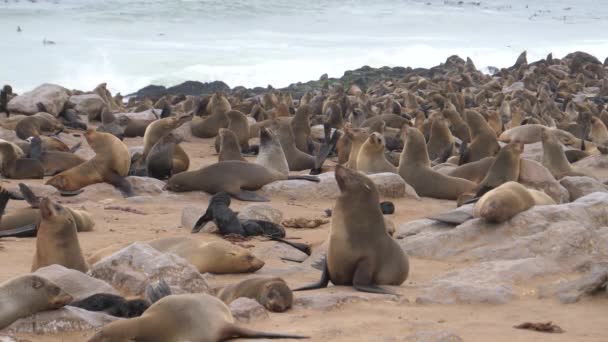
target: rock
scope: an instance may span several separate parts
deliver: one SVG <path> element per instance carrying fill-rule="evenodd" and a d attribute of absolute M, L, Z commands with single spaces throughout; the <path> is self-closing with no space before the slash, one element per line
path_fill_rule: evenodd
<path fill-rule="evenodd" d="M 264 204 L 249 204 L 239 211 L 238 216 L 238 220 L 257 220 L 268 221 L 277 224 L 281 224 L 283 219 L 283 215 L 281 211 L 275 208 L 270 205 Z"/>
<path fill-rule="evenodd" d="M 145 111 L 132 113 L 123 113 L 115 114 L 116 117 L 123 116 L 123 115 L 135 120 L 155 120 L 159 118 L 159 116 L 154 109 L 150 109 Z"/>
<path fill-rule="evenodd" d="M 311 127 L 311 131 L 310 136 L 313 139 L 322 141 L 325 139 L 324 126 L 322 125 L 315 125 Z M 333 135 L 333 134 L 336 129 L 332 128 L 329 136 Z M 340 131 L 341 135 L 342 134 L 344 132 Z"/>
<path fill-rule="evenodd" d="M 0 335 L 0 342 L 26 342 L 28 341 L 20 340 L 19 341 L 14 338 L 10 336 L 4 335 Z"/>
<path fill-rule="evenodd" d="M 419 331 L 406 337 L 406 342 L 464 342 L 464 340 L 460 337 L 447 330 L 441 330 L 437 331 Z"/>
<path fill-rule="evenodd" d="M 23 140 L 22 140 L 16 136 L 16 132 L 14 130 L 3 128 L 5 127 L 0 127 L 0 139 L 6 140 L 7 141 L 16 143 L 19 142 L 23 142 Z"/>
<path fill-rule="evenodd" d="M 129 200 L 135 199 L 138 197 L 149 195 L 160 195 L 165 196 L 170 194 L 162 190 L 165 185 L 164 182 L 154 178 L 148 177 L 128 176 L 126 178 L 131 184 L 135 197 L 130 197 Z M 118 189 L 111 185 L 105 182 L 103 183 L 98 183 L 89 185 L 83 188 L 83 193 L 79 194 L 77 198 L 89 199 L 94 201 L 98 201 L 100 197 L 105 199 L 110 198 L 122 198 L 124 197 Z"/>
<path fill-rule="evenodd" d="M 524 151 L 521 156 L 521 158 L 522 158 L 535 161 L 542 164 L 543 155 L 544 151 L 543 149 L 542 142 L 538 142 L 530 144 L 525 144 L 524 147 Z"/>
<path fill-rule="evenodd" d="M 560 185 L 547 168 L 538 162 L 531 160 L 521 158 L 520 175 L 518 181 L 525 186 L 538 190 L 543 191 L 558 203 L 564 203 L 568 202 L 570 196 L 568 192 L 564 187 Z"/>
<path fill-rule="evenodd" d="M 322 291 L 301 292 L 297 293 L 294 302 L 294 306 L 300 306 L 308 309 L 328 311 L 336 309 L 346 303 L 361 302 L 397 302 L 400 300 L 398 296 L 382 294 L 376 294 L 361 292 L 352 289 L 344 290 L 346 289 L 341 287 L 339 288 L 329 288 Z M 386 288 L 391 288 L 387 286 Z"/>
<path fill-rule="evenodd" d="M 196 268 L 184 259 L 174 254 L 160 252 L 145 243 L 135 242 L 127 247 L 103 259 L 92 266 L 90 271 L 93 276 L 109 283 L 120 292 L 127 295 L 138 296 L 143 294 L 148 284 L 164 279 L 171 288 L 172 292 L 176 294 L 183 293 L 209 293 L 209 288 L 206 282 Z"/>
<path fill-rule="evenodd" d="M 10 100 L 8 104 L 8 111 L 28 115 L 32 115 L 41 111 L 38 108 L 37 103 L 43 103 L 47 112 L 55 116 L 62 112 L 69 99 L 68 90 L 60 86 L 46 83 L 39 86 L 33 90 L 22 94 Z"/>
<path fill-rule="evenodd" d="M 286 244 L 280 242 L 272 241 L 265 241 L 265 242 L 256 244 L 250 251 L 259 258 L 263 260 L 276 259 L 286 259 L 292 261 L 302 262 L 308 258 L 308 255 L 297 249 Z"/>
<path fill-rule="evenodd" d="M 55 264 L 38 269 L 34 274 L 35 274 L 50 280 L 59 286 L 77 301 L 99 293 L 118 294 L 114 288 L 105 282 L 78 271 L 66 268 L 60 265 Z"/>
<path fill-rule="evenodd" d="M 163 189 L 166 183 L 160 180 L 154 178 L 148 177 L 144 177 L 130 176 L 126 178 L 131 184 L 136 195 L 157 195 L 163 193 Z"/>
<path fill-rule="evenodd" d="M 195 138 L 192 134 L 191 129 L 191 123 L 190 121 L 183 124 L 179 127 L 172 131 L 182 137 L 185 141 L 192 141 L 195 139 L 201 139 L 196 137 Z"/>
<path fill-rule="evenodd" d="M 23 333 L 28 334 L 53 334 L 71 331 L 84 331 L 99 328 L 112 322 L 122 319 L 99 312 L 93 312 L 71 306 L 67 306 L 57 310 L 41 312 L 18 320 L 2 331 L 11 334 Z"/>
<path fill-rule="evenodd" d="M 573 201 L 577 199 L 592 193 L 597 192 L 608 192 L 608 190 L 606 186 L 597 180 L 590 177 L 578 176 L 571 176 L 567 177 L 560 178 L 560 184 L 565 188 L 566 188 L 570 195 L 570 200 Z"/>
<path fill-rule="evenodd" d="M 597 155 L 592 155 L 582 159 L 572 164 L 576 168 L 599 169 L 603 169 L 608 168 L 608 155 L 599 154 Z"/>
<path fill-rule="evenodd" d="M 67 104 L 68 108 L 72 108 L 80 115 L 85 115 L 88 117 L 99 117 L 104 108 L 108 107 L 107 106 L 103 99 L 97 94 L 84 94 L 82 95 L 74 95 L 70 97 Z"/>
<path fill-rule="evenodd" d="M 269 317 L 267 310 L 260 304 L 255 300 L 250 298 L 242 297 L 238 298 L 229 304 L 229 308 L 233 316 L 238 322 L 245 323 L 258 320 L 265 319 Z"/>
<path fill-rule="evenodd" d="M 320 183 L 312 183 L 308 181 L 296 180 L 279 181 L 268 184 L 261 188 L 260 193 L 268 197 L 273 198 L 276 196 L 285 196 L 291 199 L 296 200 L 327 199 L 336 199 L 340 194 L 335 177 L 333 172 L 327 172 L 319 175 Z M 392 198 L 409 197 L 419 199 L 418 195 L 415 192 L 399 175 L 392 173 L 381 173 L 368 176 L 376 185 L 381 196 Z"/>
<path fill-rule="evenodd" d="M 181 222 L 181 226 L 189 231 L 193 228 L 198 219 L 204 214 L 204 209 L 197 208 L 193 207 L 185 207 L 182 211 Z M 205 233 L 215 233 L 219 232 L 219 231 L 213 221 L 207 223 L 201 231 Z"/>
<path fill-rule="evenodd" d="M 540 286 L 538 292 L 540 298 L 546 298 L 552 296 L 557 296 L 562 303 L 566 304 L 578 302 L 584 295 L 608 294 L 608 263 L 604 262 L 600 262 L 591 266 L 590 270 L 577 279 L 568 281 L 561 281 L 555 284 L 544 286 Z"/>

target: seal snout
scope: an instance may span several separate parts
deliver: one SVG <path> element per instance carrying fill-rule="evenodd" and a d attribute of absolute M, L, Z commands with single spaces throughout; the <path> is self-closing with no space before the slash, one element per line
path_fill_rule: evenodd
<path fill-rule="evenodd" d="M 72 302 L 74 298 L 70 295 L 65 293 L 55 297 L 52 301 L 51 299 L 51 304 L 53 308 L 60 308 Z"/>

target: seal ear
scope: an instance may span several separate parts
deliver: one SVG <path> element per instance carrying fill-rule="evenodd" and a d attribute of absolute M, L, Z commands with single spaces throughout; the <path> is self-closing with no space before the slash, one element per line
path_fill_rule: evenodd
<path fill-rule="evenodd" d="M 44 284 L 41 278 L 37 277 L 33 277 L 32 280 L 32 287 L 35 289 L 39 289 L 43 287 L 44 285 Z"/>

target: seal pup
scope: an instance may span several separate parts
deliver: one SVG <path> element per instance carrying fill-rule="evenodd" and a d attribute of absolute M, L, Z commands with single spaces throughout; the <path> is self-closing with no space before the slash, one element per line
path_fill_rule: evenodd
<path fill-rule="evenodd" d="M 84 273 L 88 271 L 88 266 L 85 261 L 78 241 L 76 225 L 70 212 L 60 205 L 47 198 L 43 198 L 40 202 L 41 221 L 38 228 L 36 243 L 36 249 L 31 271 L 33 272 L 40 268 L 54 264 L 58 264 L 62 266 L 80 271 Z"/>
<path fill-rule="evenodd" d="M 340 191 L 340 195 L 336 201 L 332 214 L 328 251 L 324 265 L 321 279 L 318 283 L 300 288 L 294 291 L 316 289 L 326 287 L 330 281 L 335 285 L 351 285 L 359 291 L 377 293 L 390 294 L 394 293 L 377 285 L 390 285 L 399 286 L 406 280 L 409 272 L 409 262 L 406 255 L 396 242 L 389 235 L 386 228 L 386 224 L 379 206 L 379 194 L 375 185 L 368 177 L 361 173 L 337 164 L 335 174 Z"/>
<path fill-rule="evenodd" d="M 148 126 L 157 119 L 150 120 L 138 119 L 133 119 L 126 115 L 122 115 L 117 119 L 120 126 L 123 127 L 123 133 L 124 137 L 142 137 L 144 136 Z"/>
<path fill-rule="evenodd" d="M 58 309 L 66 305 L 74 299 L 54 283 L 42 277 L 35 275 L 29 274 L 13 278 L 0 284 L 0 330 L 4 329 L 20 318 L 27 317 L 42 311 Z"/>
<path fill-rule="evenodd" d="M 1 171 L 3 176 L 10 179 L 43 179 L 45 172 L 42 163 L 36 159 L 18 157 L 24 153 L 16 144 L 5 141 L 0 141 L 0 155 L 2 159 Z"/>
<path fill-rule="evenodd" d="M 64 128 L 63 124 L 56 120 L 51 114 L 43 113 L 42 112 L 25 118 L 18 122 L 15 128 L 16 135 L 21 139 L 25 140 L 32 136 L 47 135 L 53 135 L 63 130 Z"/>
<path fill-rule="evenodd" d="M 527 210 L 536 205 L 543 205 L 556 204 L 554 200 L 543 192 L 535 190 L 529 189 L 517 182 L 507 182 L 496 188 L 484 194 L 475 205 L 474 210 L 474 217 L 482 218 L 491 223 L 503 223 L 519 213 Z"/>
<path fill-rule="evenodd" d="M 374 132 L 367 139 L 360 149 L 357 158 L 357 170 L 358 170 L 366 174 L 370 174 L 388 172 L 397 173 L 397 168 L 387 160 L 384 153 L 385 149 L 385 142 L 384 138 L 381 134 Z"/>
<path fill-rule="evenodd" d="M 238 282 L 238 283 L 229 285 L 221 289 L 217 295 L 224 303 L 228 305 L 238 298 L 244 297 L 253 299 L 270 311 L 275 312 L 283 312 L 291 308 L 293 301 L 293 294 L 291 290 L 283 279 L 278 277 L 271 278 L 255 277 Z"/>
<path fill-rule="evenodd" d="M 250 330 L 236 325 L 229 308 L 219 299 L 207 294 L 183 294 L 168 296 L 163 298 L 151 306 L 141 317 L 115 321 L 105 326 L 88 341 L 93 342 L 109 342 L 127 340 L 154 342 L 175 342 L 188 341 L 213 342 L 236 338 L 269 338 L 302 339 L 307 337 L 303 336 L 262 332 Z"/>
<path fill-rule="evenodd" d="M 407 184 L 411 185 L 419 196 L 430 197 L 434 198 L 456 200 L 461 194 L 473 191 L 477 184 L 465 179 L 447 176 L 431 169 L 431 165 L 423 135 L 418 129 L 408 126 L 405 130 L 406 140 L 405 147 L 401 154 L 398 170 L 399 175 L 404 179 Z"/>
<path fill-rule="evenodd" d="M 131 159 L 129 151 L 126 145 L 113 135 L 108 133 L 99 132 L 89 129 L 85 134 L 86 140 L 96 154 L 93 158 L 77 166 L 62 172 L 48 180 L 45 184 L 53 186 L 63 193 L 69 194 L 79 190 L 88 185 L 105 182 L 115 186 L 127 197 L 133 195 L 132 187 L 126 178 L 130 168 Z"/>
<path fill-rule="evenodd" d="M 182 140 L 181 136 L 170 132 L 157 141 L 149 152 L 146 158 L 146 164 L 147 176 L 162 180 L 166 179 L 172 176 L 175 169 L 180 169 L 187 168 L 189 161 L 182 158 L 187 154 L 179 155 L 175 154 L 176 147 Z M 184 166 L 175 167 L 176 164 Z"/>
<path fill-rule="evenodd" d="M 237 160 L 245 162 L 246 160 L 241 153 L 241 149 L 239 145 L 237 136 L 230 130 L 225 128 L 221 128 L 218 132 L 219 144 L 220 142 L 218 161 L 220 162 L 230 160 Z"/>
<path fill-rule="evenodd" d="M 453 152 L 454 139 L 444 118 L 437 117 L 433 119 L 431 127 L 431 131 L 429 140 L 427 146 L 430 160 L 434 160 L 446 153 L 446 148 L 452 144 L 452 148 L 448 151 L 450 156 Z"/>

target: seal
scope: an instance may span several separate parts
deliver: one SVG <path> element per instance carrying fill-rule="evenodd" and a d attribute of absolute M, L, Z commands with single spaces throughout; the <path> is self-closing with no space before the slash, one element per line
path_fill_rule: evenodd
<path fill-rule="evenodd" d="M 309 105 L 305 104 L 301 104 L 298 108 L 290 123 L 293 133 L 294 141 L 296 148 L 304 152 L 312 154 L 314 152 L 309 149 L 309 141 L 311 132 L 310 123 L 311 109 Z"/>
<path fill-rule="evenodd" d="M 8 105 L 9 97 L 12 93 L 12 87 L 9 85 L 4 85 L 2 89 L 1 91 L 0 89 L 0 112 L 3 112 L 7 114 L 8 118 L 10 114 L 8 110 Z"/>
<path fill-rule="evenodd" d="M 496 158 L 494 157 L 487 157 L 474 162 L 468 163 L 457 167 L 451 170 L 446 173 L 448 176 L 466 179 L 475 183 L 480 183 L 487 175 L 490 168 L 494 162 Z M 444 173 L 440 171 L 438 172 Z"/>
<path fill-rule="evenodd" d="M 5 141 L 0 141 L 0 155 L 2 159 L 1 171 L 3 176 L 10 179 L 42 179 L 44 176 L 44 168 L 40 161 L 32 158 L 22 158 L 23 154 L 23 150 L 13 143 Z"/>
<path fill-rule="evenodd" d="M 300 150 L 295 145 L 293 132 L 290 124 L 282 120 L 274 120 L 272 127 L 271 127 L 279 139 L 281 145 L 285 155 L 290 171 L 300 171 L 310 169 L 316 169 L 317 167 L 315 157 Z"/>
<path fill-rule="evenodd" d="M 566 176 L 589 176 L 584 173 L 576 171 L 568 160 L 557 138 L 552 130 L 544 129 L 542 133 L 543 154 L 542 163 L 551 173 L 554 177 L 558 180 Z"/>
<path fill-rule="evenodd" d="M 30 137 L 48 134 L 55 134 L 63 130 L 64 127 L 62 123 L 56 120 L 57 119 L 50 114 L 44 113 L 37 113 L 37 114 L 24 118 L 18 122 L 15 128 L 16 135 L 21 139 L 25 140 Z"/>
<path fill-rule="evenodd" d="M 507 182 L 496 188 L 484 194 L 475 205 L 474 210 L 474 217 L 482 218 L 491 223 L 500 223 L 508 220 L 519 213 L 527 210 L 536 205 L 543 205 L 556 204 L 554 200 L 543 192 L 535 190 L 529 189 L 517 182 Z"/>
<path fill-rule="evenodd" d="M 68 193 L 77 191 L 88 185 L 105 182 L 115 186 L 126 196 L 132 196 L 133 192 L 130 184 L 125 178 L 129 172 L 131 160 L 130 154 L 127 146 L 114 136 L 108 133 L 98 132 L 90 129 L 85 132 L 85 137 L 88 143 L 96 154 L 93 158 L 75 167 L 62 172 L 48 180 L 45 184 L 53 186 L 63 193 Z"/>
<path fill-rule="evenodd" d="M 54 283 L 40 276 L 30 274 L 28 275 L 18 276 L 0 284 L 0 318 L 0 330 L 4 329 L 20 318 L 27 317 L 42 311 L 58 309 L 68 304 L 73 298 Z"/>
<path fill-rule="evenodd" d="M 524 145 L 520 143 L 511 143 L 501 148 L 488 172 L 487 176 L 480 183 L 475 197 L 479 197 L 488 191 L 510 181 L 517 181 L 520 175 L 521 155 L 524 149 Z"/>
<path fill-rule="evenodd" d="M 308 338 L 304 336 L 262 332 L 250 330 L 236 325 L 229 308 L 219 299 L 207 294 L 184 294 L 168 296 L 163 298 L 151 306 L 141 317 L 115 321 L 105 326 L 88 341 L 91 342 L 108 342 L 128 340 L 155 342 L 203 341 L 221 341 L 236 338 L 280 338 L 299 339 Z"/>
<path fill-rule="evenodd" d="M 428 151 L 430 160 L 434 160 L 437 159 L 447 152 L 445 148 L 449 148 L 448 154 L 451 155 L 453 153 L 454 139 L 451 133 L 447 124 L 446 120 L 440 117 L 435 117 L 432 122 L 430 137 L 427 146 Z M 450 144 L 453 148 L 450 148 Z"/>
<path fill-rule="evenodd" d="M 464 163 L 476 161 L 486 157 L 491 157 L 496 155 L 500 149 L 495 132 L 481 114 L 472 110 L 466 110 L 464 117 L 470 129 L 472 138 L 465 155 L 461 158 Z"/>
<path fill-rule="evenodd" d="M 219 151 L 218 161 L 220 162 L 229 160 L 233 160 L 246 161 L 246 160 L 241 153 L 241 149 L 239 145 L 237 136 L 230 129 L 221 128 L 218 133 L 219 143 L 220 144 Z"/>
<path fill-rule="evenodd" d="M 62 206 L 53 202 L 47 198 L 43 198 L 40 202 L 41 221 L 38 228 L 36 243 L 36 250 L 32 266 L 32 273 L 40 268 L 54 264 L 58 264 L 68 268 L 77 270 L 84 273 L 88 271 L 88 266 L 85 261 L 78 241 L 76 225 L 72 214 Z"/>
<path fill-rule="evenodd" d="M 30 139 L 30 150 L 29 152 L 30 158 L 40 161 L 44 170 L 44 176 L 53 176 L 68 169 L 75 167 L 85 162 L 85 159 L 70 152 L 54 151 L 44 151 L 42 145 L 42 140 L 38 135 Z"/>
<path fill-rule="evenodd" d="M 346 166 L 352 169 L 357 169 L 357 160 L 361 146 L 365 143 L 369 136 L 369 133 L 364 129 L 350 129 L 346 128 L 344 136 L 350 143 L 350 147 L 348 157 L 348 161 Z"/>
<path fill-rule="evenodd" d="M 293 301 L 293 294 L 291 290 L 283 279 L 278 277 L 270 278 L 255 277 L 241 281 L 237 283 L 226 286 L 218 293 L 217 297 L 221 299 L 224 303 L 228 305 L 238 298 L 244 297 L 253 299 L 270 311 L 275 312 L 283 312 L 291 308 Z"/>
<path fill-rule="evenodd" d="M 379 206 L 379 194 L 375 185 L 368 177 L 361 173 L 337 164 L 334 174 L 341 192 L 336 202 L 332 215 L 328 250 L 321 278 L 318 283 L 300 288 L 294 291 L 315 289 L 327 286 L 330 281 L 335 285 L 351 285 L 359 291 L 377 293 L 394 294 L 390 291 L 377 285 L 390 285 L 399 286 L 407 279 L 409 271 L 409 262 L 407 257 L 395 240 L 391 238 L 387 231 L 386 224 Z"/>
<path fill-rule="evenodd" d="M 225 112 L 221 111 L 217 111 L 212 114 L 204 118 L 197 117 L 193 117 L 191 125 L 191 132 L 193 136 L 201 138 L 212 138 L 216 136 L 220 128 L 227 128 L 229 124 L 229 120 Z"/>
<path fill-rule="evenodd" d="M 169 178 L 173 175 L 174 170 L 181 170 L 188 167 L 189 161 L 187 154 L 175 154 L 176 147 L 182 140 L 182 138 L 176 134 L 170 132 L 157 141 L 149 152 L 146 158 L 146 164 L 147 176 L 162 180 Z"/>
<path fill-rule="evenodd" d="M 191 120 L 192 116 L 190 115 L 184 115 L 186 116 L 177 117 L 175 116 L 156 120 L 147 127 L 144 136 L 143 142 L 144 146 L 143 153 L 144 161 L 152 147 L 164 136 L 182 125 L 187 121 Z M 176 149 L 175 154 L 181 154 L 181 152 L 176 151 L 182 149 L 176 145 Z M 174 173 L 181 172 L 182 171 L 178 171 Z"/>
<path fill-rule="evenodd" d="M 405 147 L 401 154 L 398 171 L 399 175 L 404 179 L 407 184 L 411 185 L 419 196 L 455 200 L 462 194 L 468 192 L 472 192 L 477 184 L 465 179 L 447 176 L 431 169 L 427 150 L 423 135 L 418 129 L 408 126 L 405 130 L 406 140 Z"/>
<path fill-rule="evenodd" d="M 591 127 L 589 136 L 593 142 L 598 145 L 604 145 L 608 143 L 608 130 L 606 126 L 603 121 L 596 117 L 591 117 Z"/>
<path fill-rule="evenodd" d="M 542 141 L 542 131 L 547 129 L 554 133 L 560 142 L 565 145 L 570 146 L 574 145 L 579 147 L 582 141 L 568 132 L 560 129 L 547 127 L 540 124 L 526 124 L 528 125 L 517 126 L 504 131 L 499 137 L 499 141 L 507 143 L 512 142 L 517 142 L 525 144 L 530 144 Z"/>
<path fill-rule="evenodd" d="M 133 119 L 126 115 L 123 115 L 118 118 L 118 124 L 123 127 L 123 131 L 124 137 L 144 137 L 147 127 L 156 120 Z"/>
<path fill-rule="evenodd" d="M 260 147 L 259 152 L 255 160 L 255 163 L 263 166 L 271 170 L 273 170 L 285 176 L 289 176 L 289 166 L 282 147 L 276 135 L 266 128 L 260 128 Z"/>
<path fill-rule="evenodd" d="M 367 139 L 360 149 L 357 159 L 357 169 L 366 174 L 371 174 L 387 172 L 397 173 L 397 168 L 387 160 L 384 153 L 385 149 L 385 142 L 384 138 L 381 134 L 374 132 Z"/>
<path fill-rule="evenodd" d="M 249 124 L 246 116 L 242 113 L 235 110 L 231 110 L 226 113 L 229 121 L 227 128 L 235 134 L 238 140 L 240 150 L 245 152 L 249 150 Z M 216 140 L 216 145 L 219 146 L 219 136 Z"/>

